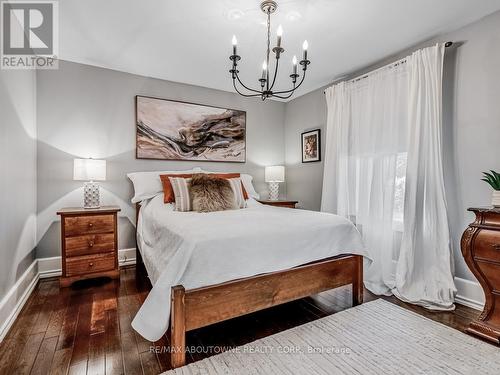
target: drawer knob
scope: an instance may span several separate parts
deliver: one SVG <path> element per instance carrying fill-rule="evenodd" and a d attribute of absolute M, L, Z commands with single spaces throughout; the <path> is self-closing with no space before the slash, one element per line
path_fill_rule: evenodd
<path fill-rule="evenodd" d="M 94 246 L 94 242 L 93 241 L 89 241 L 88 245 L 90 246 L 88 247 L 93 247 Z"/>
<path fill-rule="evenodd" d="M 90 222 L 88 225 L 91 229 L 93 227 L 93 223 Z"/>
<path fill-rule="evenodd" d="M 93 262 L 89 263 L 89 267 L 93 267 L 95 265 L 92 263 Z"/>
<path fill-rule="evenodd" d="M 500 244 L 492 244 L 492 247 L 496 249 L 496 250 L 500 250 Z"/>

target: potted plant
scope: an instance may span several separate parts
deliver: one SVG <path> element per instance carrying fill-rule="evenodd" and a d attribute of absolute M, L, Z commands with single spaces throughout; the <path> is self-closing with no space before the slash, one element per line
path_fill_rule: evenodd
<path fill-rule="evenodd" d="M 492 205 L 495 207 L 500 207 L 500 173 L 494 172 L 496 171 L 490 170 L 491 173 L 485 172 L 483 172 L 483 176 L 482 180 L 486 182 L 493 188 L 492 201 Z"/>

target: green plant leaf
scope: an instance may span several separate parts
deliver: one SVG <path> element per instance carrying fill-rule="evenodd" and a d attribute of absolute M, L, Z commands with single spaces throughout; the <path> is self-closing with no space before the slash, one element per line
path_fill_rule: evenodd
<path fill-rule="evenodd" d="M 491 174 L 487 172 L 483 172 L 483 173 L 486 177 L 491 179 L 494 180 L 494 176 Z"/>
<path fill-rule="evenodd" d="M 496 182 L 489 180 L 491 179 L 484 178 L 480 180 L 487 182 L 485 183 L 487 183 L 495 190 L 500 190 L 500 184 L 497 184 Z"/>
<path fill-rule="evenodd" d="M 492 170 L 490 171 L 497 181 L 500 181 L 500 174 L 495 171 Z"/>
<path fill-rule="evenodd" d="M 493 186 L 490 181 L 484 178 L 482 179 L 480 179 L 490 185 L 492 188 Z"/>
<path fill-rule="evenodd" d="M 485 174 L 483 180 L 491 184 L 492 182 L 493 184 L 493 178 L 490 176 Z"/>
<path fill-rule="evenodd" d="M 491 173 L 487 172 L 483 172 L 483 177 L 481 180 L 486 182 L 487 183 L 495 190 L 500 190 L 500 173 L 496 172 L 497 171 L 490 170 Z"/>

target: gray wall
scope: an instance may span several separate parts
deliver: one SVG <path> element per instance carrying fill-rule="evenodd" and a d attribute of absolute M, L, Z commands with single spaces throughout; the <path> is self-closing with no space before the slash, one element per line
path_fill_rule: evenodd
<path fill-rule="evenodd" d="M 301 133 L 308 130 L 321 129 L 321 145 L 324 146 L 326 123 L 327 110 L 323 90 L 317 90 L 297 98 L 292 101 L 287 103 L 285 119 L 285 146 L 286 168 L 286 189 L 288 198 L 299 200 L 298 207 L 311 210 L 319 210 L 322 190 L 323 172 L 323 165 L 324 147 L 321 150 L 321 162 L 302 163 L 301 144 Z"/>
<path fill-rule="evenodd" d="M 34 250 L 36 242 L 36 152 L 35 71 L 26 71 L 0 70 L 0 208 L 0 299 L 4 297 L 6 293 L 34 260 Z"/>
<path fill-rule="evenodd" d="M 284 127 L 285 103 L 244 98 L 232 93 L 154 79 L 96 67 L 61 61 L 57 71 L 42 70 L 37 73 L 38 165 L 38 236 L 40 240 L 37 249 L 37 258 L 60 255 L 59 224 L 55 211 L 64 206 L 80 206 L 82 201 L 81 182 L 72 181 L 72 164 L 75 157 L 105 158 L 108 162 L 108 179 L 101 184 L 104 196 L 102 200 L 104 204 L 117 204 L 121 206 L 119 245 L 121 249 L 135 247 L 135 234 L 134 229 L 135 211 L 130 203 L 133 192 L 132 185 L 125 174 L 133 171 L 186 169 L 196 166 L 216 171 L 235 171 L 248 172 L 254 176 L 257 190 L 265 193 L 264 165 L 284 164 Z M 139 160 L 135 159 L 135 97 L 139 94 L 243 110 L 247 111 L 247 163 L 222 163 Z"/>
<path fill-rule="evenodd" d="M 468 26 L 413 47 L 387 59 L 351 75 L 352 77 L 371 70 L 409 54 L 415 49 L 441 41 L 454 41 L 456 45 L 446 52 L 443 92 L 444 132 L 444 148 L 445 181 L 456 271 L 458 277 L 474 280 L 462 257 L 459 246 L 460 237 L 466 227 L 474 217 L 466 211 L 468 207 L 482 205 L 491 205 L 491 190 L 484 182 L 480 181 L 482 171 L 491 169 L 500 170 L 500 50 L 500 11 Z M 289 102 L 286 109 L 285 139 L 286 161 L 288 175 L 287 190 L 289 197 L 301 200 L 303 208 L 320 209 L 323 165 L 320 163 L 300 165 L 300 132 L 311 127 L 323 127 L 326 122 L 326 105 L 322 88 Z"/>

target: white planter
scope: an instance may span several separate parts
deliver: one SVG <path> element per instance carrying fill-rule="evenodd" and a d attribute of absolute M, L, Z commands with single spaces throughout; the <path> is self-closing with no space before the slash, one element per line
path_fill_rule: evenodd
<path fill-rule="evenodd" d="M 492 194 L 492 205 L 495 207 L 500 207 L 500 191 L 494 190 Z"/>

